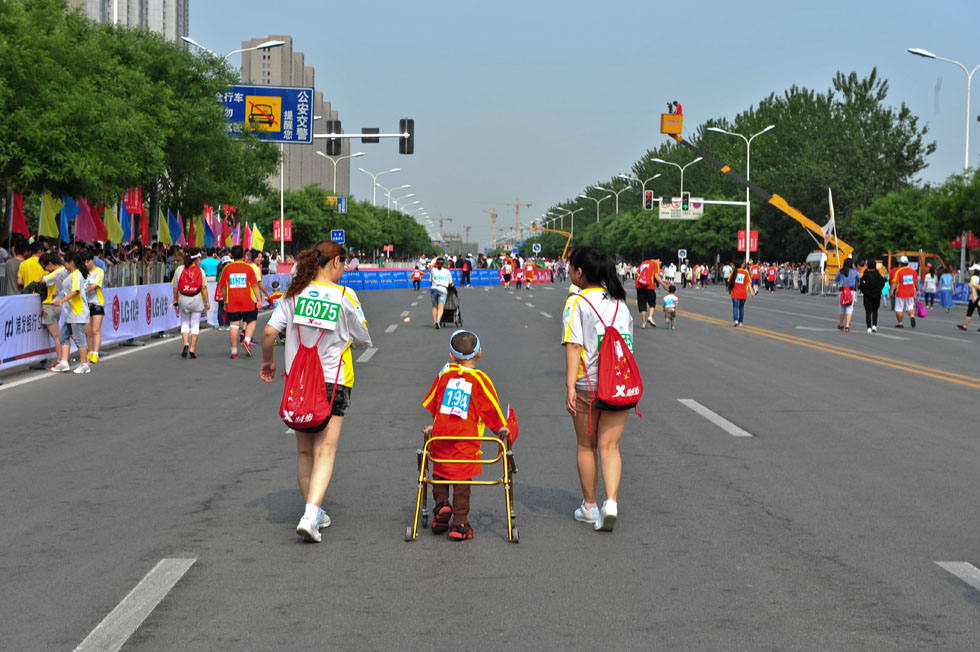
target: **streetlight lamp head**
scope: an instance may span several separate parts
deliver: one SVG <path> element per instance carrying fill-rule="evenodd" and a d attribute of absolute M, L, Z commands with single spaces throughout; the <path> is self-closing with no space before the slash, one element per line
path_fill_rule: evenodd
<path fill-rule="evenodd" d="M 934 59 L 938 56 L 927 50 L 919 48 L 908 48 L 907 51 L 912 54 L 915 55 Z"/>
<path fill-rule="evenodd" d="M 401 170 L 402 169 L 397 167 L 395 168 L 393 168 L 386 171 L 389 173 L 396 172 Z"/>
<path fill-rule="evenodd" d="M 666 163 L 668 162 L 664 160 L 659 158 L 652 158 L 651 161 L 657 163 Z"/>
<path fill-rule="evenodd" d="M 315 154 L 328 159 L 328 161 L 330 157 L 323 152 L 321 151 L 315 151 Z"/>
<path fill-rule="evenodd" d="M 262 43 L 257 46 L 257 49 L 266 49 L 283 46 L 286 42 L 279 40 L 271 40 Z"/>
<path fill-rule="evenodd" d="M 761 134 L 767 132 L 775 128 L 775 124 L 770 124 L 764 129 L 760 132 L 758 133 Z"/>
<path fill-rule="evenodd" d="M 584 198 L 591 199 L 591 198 L 584 194 L 581 194 L 577 197 Z"/>
<path fill-rule="evenodd" d="M 364 173 L 368 173 L 368 171 L 361 167 L 360 167 L 356 169 L 359 169 L 357 170 L 364 172 Z"/>
<path fill-rule="evenodd" d="M 600 190 L 606 192 L 611 192 L 607 188 L 596 186 L 595 189 Z"/>
<path fill-rule="evenodd" d="M 692 161 L 691 162 L 692 164 L 697 162 L 703 160 L 703 157 L 700 156 L 698 157 Z"/>
<path fill-rule="evenodd" d="M 351 155 L 350 158 L 354 158 L 363 156 L 366 154 L 363 152 L 358 152 Z"/>
<path fill-rule="evenodd" d="M 730 133 L 726 130 L 721 128 L 715 127 L 707 127 L 706 130 L 707 131 L 715 133 L 725 134 L 729 134 Z"/>
<path fill-rule="evenodd" d="M 631 177 L 625 174 L 618 174 L 617 177 L 620 178 L 630 181 L 631 181 L 635 180 Z"/>
<path fill-rule="evenodd" d="M 204 47 L 193 39 L 188 36 L 181 36 L 182 40 L 191 45 L 199 48 L 204 49 Z"/>

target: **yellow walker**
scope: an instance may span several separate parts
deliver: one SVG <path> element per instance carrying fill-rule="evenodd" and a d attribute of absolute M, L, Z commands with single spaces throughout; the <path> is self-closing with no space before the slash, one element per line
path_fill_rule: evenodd
<path fill-rule="evenodd" d="M 444 485 L 461 484 L 491 486 L 504 485 L 505 502 L 507 517 L 508 540 L 515 544 L 519 542 L 519 532 L 515 524 L 512 476 L 518 472 L 513 452 L 507 439 L 494 436 L 477 437 L 473 436 L 431 436 L 424 439 L 422 449 L 417 449 L 418 469 L 418 484 L 416 502 L 411 525 L 406 527 L 405 542 L 412 542 L 418 537 L 420 516 L 422 529 L 428 527 L 429 515 L 426 511 L 428 495 L 425 485 Z M 476 463 L 486 465 L 501 463 L 502 475 L 498 480 L 444 480 L 433 478 L 429 471 L 429 462 L 452 464 L 469 464 Z M 477 459 L 442 459 L 432 457 L 430 450 L 432 442 L 441 440 L 488 442 L 497 446 L 496 456 L 491 460 Z"/>

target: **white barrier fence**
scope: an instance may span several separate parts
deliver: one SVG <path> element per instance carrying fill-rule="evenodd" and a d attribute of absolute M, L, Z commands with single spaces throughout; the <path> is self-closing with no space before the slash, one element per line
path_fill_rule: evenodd
<path fill-rule="evenodd" d="M 145 336 L 180 327 L 179 310 L 173 306 L 173 289 L 170 283 L 153 284 L 105 289 L 105 316 L 102 327 L 103 345 Z M 0 297 L 0 370 L 10 367 L 53 357 L 55 348 L 47 329 L 40 321 L 40 299 L 34 294 Z M 283 290 L 288 286 L 290 275 L 267 275 L 262 279 L 267 289 L 273 281 L 281 282 Z M 212 300 L 207 322 L 217 326 L 217 303 Z M 215 282 L 209 282 L 210 297 L 214 296 Z"/>

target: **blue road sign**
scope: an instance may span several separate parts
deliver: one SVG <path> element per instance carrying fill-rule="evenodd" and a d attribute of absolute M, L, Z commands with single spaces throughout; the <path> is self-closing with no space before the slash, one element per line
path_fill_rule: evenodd
<path fill-rule="evenodd" d="M 687 258 L 687 250 L 685 249 L 679 249 L 678 252 L 678 258 L 679 260 L 683 260 Z"/>
<path fill-rule="evenodd" d="M 532 252 L 535 253 L 540 253 L 541 251 L 541 244 L 539 243 L 534 243 L 532 246 Z"/>
<path fill-rule="evenodd" d="M 261 140 L 277 143 L 313 143 L 313 108 L 314 88 L 305 87 L 263 86 L 234 85 L 225 92 L 217 95 L 218 102 L 224 106 L 228 134 L 237 135 L 248 129 Z"/>
<path fill-rule="evenodd" d="M 519 251 L 517 247 L 514 247 L 511 252 L 511 253 L 513 256 L 517 256 L 519 252 Z"/>
<path fill-rule="evenodd" d="M 346 214 L 348 211 L 348 200 L 346 196 L 337 196 L 337 214 Z"/>
<path fill-rule="evenodd" d="M 345 244 L 345 230 L 341 229 L 331 229 L 330 239 L 334 242 L 340 244 Z"/>

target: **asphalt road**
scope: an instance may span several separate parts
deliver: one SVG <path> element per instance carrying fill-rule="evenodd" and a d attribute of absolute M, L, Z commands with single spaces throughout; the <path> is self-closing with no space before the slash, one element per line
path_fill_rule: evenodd
<path fill-rule="evenodd" d="M 624 475 L 616 532 L 598 533 L 570 518 L 579 501 L 572 428 L 563 404 L 563 354 L 558 343 L 564 288 L 548 286 L 521 293 L 479 288 L 462 290 L 464 324 L 480 333 L 486 354 L 481 364 L 522 419 L 515 494 L 521 544 L 507 543 L 501 488 L 474 488 L 472 518 L 477 538 L 462 545 L 424 532 L 413 544 L 401 540 L 414 502 L 414 454 L 426 414 L 417 404 L 445 358 L 449 332 L 430 329 L 427 297 L 407 290 L 362 293 L 377 352 L 361 365 L 326 506 L 334 521 L 319 545 L 301 544 L 293 529 L 303 508 L 294 477 L 294 441 L 275 416 L 281 385 L 267 386 L 257 378 L 258 360 L 227 360 L 225 333 L 204 333 L 199 360 L 181 360 L 177 341 L 105 359 L 90 376 L 62 375 L 0 387 L 0 506 L 0 647 L 11 650 L 65 650 L 80 644 L 137 585 L 153 588 L 160 559 L 194 559 L 125 644 L 130 650 L 409 649 L 572 649 L 975 650 L 980 629 L 980 591 L 936 562 L 980 563 L 980 451 L 975 414 L 980 392 L 979 332 L 954 329 L 963 309 L 931 315 L 915 329 L 893 329 L 894 316 L 883 314 L 880 336 L 864 334 L 861 306 L 850 335 L 836 331 L 836 301 L 784 291 L 750 300 L 745 330 L 731 328 L 728 298 L 718 289 L 682 291 L 678 331 L 638 329 L 634 340 L 647 388 L 642 419 L 631 416 L 623 439 Z"/>

